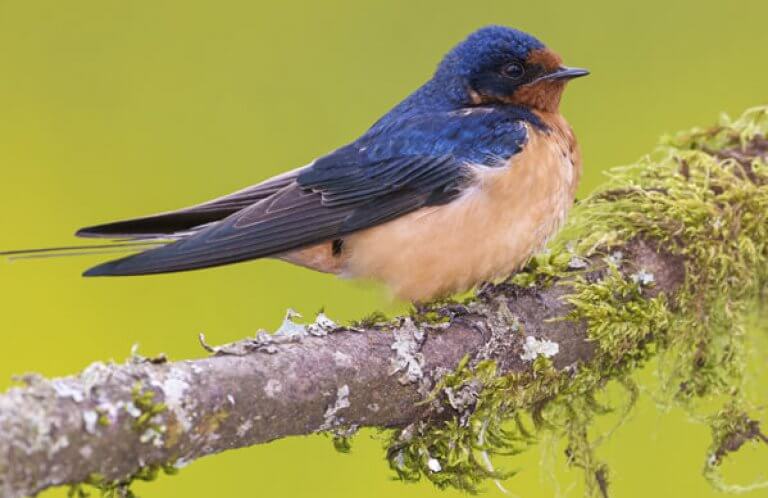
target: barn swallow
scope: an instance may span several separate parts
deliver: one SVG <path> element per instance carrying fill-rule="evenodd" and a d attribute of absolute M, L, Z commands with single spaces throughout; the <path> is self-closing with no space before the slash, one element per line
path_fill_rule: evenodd
<path fill-rule="evenodd" d="M 589 74 L 587 70 L 563 66 L 561 58 L 532 35 L 510 28 L 490 25 L 473 33 L 445 55 L 431 79 L 377 121 L 360 138 L 306 165 L 221 198 L 179 210 L 79 229 L 78 236 L 142 241 L 164 239 L 169 243 L 89 269 L 84 276 L 119 276 L 179 272 L 263 258 L 277 258 L 318 271 L 384 282 L 397 297 L 422 302 L 468 289 L 481 282 L 508 275 L 521 267 L 558 229 L 572 204 L 581 171 L 580 153 L 573 132 L 559 112 L 561 96 L 568 80 Z"/>

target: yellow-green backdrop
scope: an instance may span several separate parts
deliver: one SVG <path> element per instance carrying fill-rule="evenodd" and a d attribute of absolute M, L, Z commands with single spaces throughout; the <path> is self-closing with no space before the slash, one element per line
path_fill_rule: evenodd
<path fill-rule="evenodd" d="M 591 68 L 593 76 L 573 83 L 565 96 L 564 111 L 582 140 L 586 169 L 581 195 L 601 181 L 601 169 L 633 160 L 650 149 L 661 134 L 714 121 L 723 110 L 733 114 L 767 100 L 768 1 L 756 0 L 709 2 L 647 0 L 643 2 L 587 1 L 388 1 L 0 0 L 0 249 L 70 243 L 73 230 L 82 225 L 170 209 L 222 194 L 301 164 L 349 140 L 429 76 L 443 52 L 471 31 L 491 22 L 530 30 L 564 55 L 566 62 Z M 397 310 L 381 290 L 268 261 L 184 274 L 132 279 L 80 279 L 80 270 L 105 258 L 91 257 L 0 264 L 0 386 L 8 385 L 12 374 L 34 371 L 51 376 L 75 372 L 97 358 L 123 360 L 137 341 L 143 353 L 167 352 L 172 359 L 201 355 L 195 336 L 203 330 L 214 343 L 233 340 L 276 325 L 287 306 L 309 314 L 322 307 L 335 319 L 352 319 L 375 309 Z M 366 431 L 358 437 L 350 455 L 337 454 L 325 436 L 297 438 L 202 459 L 173 476 L 136 488 L 144 497 L 252 496 L 373 497 L 441 495 L 428 484 L 406 485 L 391 480 L 379 441 Z M 661 414 L 646 400 L 600 454 L 613 465 L 614 496 L 716 496 L 700 476 L 708 439 L 707 428 L 689 422 L 679 411 Z M 540 452 L 536 448 L 524 456 L 498 465 L 522 471 L 506 485 L 519 497 L 553 496 L 558 490 L 550 475 L 553 471 L 560 490 L 579 497 L 581 475 L 561 464 L 539 466 Z M 747 451 L 733 474 L 745 479 L 766 471 L 766 454 Z M 765 372 L 758 369 L 754 385 L 768 382 Z M 64 496 L 60 489 L 43 496 Z"/>

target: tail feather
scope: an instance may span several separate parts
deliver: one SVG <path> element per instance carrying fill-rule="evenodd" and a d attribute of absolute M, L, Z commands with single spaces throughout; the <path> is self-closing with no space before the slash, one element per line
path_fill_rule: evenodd
<path fill-rule="evenodd" d="M 87 227 L 76 231 L 78 237 L 113 239 L 111 243 L 92 245 L 81 245 L 1 251 L 0 258 L 6 257 L 10 260 L 48 258 L 130 252 L 138 253 L 97 266 L 85 272 L 85 276 L 108 275 L 131 275 L 177 271 L 228 263 L 240 257 L 212 258 L 211 262 L 178 266 L 171 265 L 167 268 L 158 267 L 153 260 L 159 253 L 152 251 L 173 246 L 170 253 L 176 249 L 175 243 L 191 238 L 223 220 L 293 184 L 296 177 L 304 168 L 298 168 L 255 185 L 207 202 L 178 210 L 142 217 Z M 164 251 L 161 256 L 169 254 Z"/>
<path fill-rule="evenodd" d="M 167 241 L 155 239 L 153 240 L 141 240 L 125 242 L 118 242 L 110 244 L 86 245 L 63 246 L 55 247 L 25 249 L 4 251 L 0 251 L 0 256 L 9 260 L 30 259 L 62 257 L 95 255 L 113 253 L 141 251 L 159 247 L 166 245 Z"/>

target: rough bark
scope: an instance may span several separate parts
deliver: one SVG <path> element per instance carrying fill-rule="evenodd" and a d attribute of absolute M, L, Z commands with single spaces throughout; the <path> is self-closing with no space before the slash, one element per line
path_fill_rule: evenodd
<path fill-rule="evenodd" d="M 518 371 L 530 366 L 521 356 L 526 335 L 557 342 L 560 351 L 552 358 L 557 369 L 588 361 L 595 352 L 583 325 L 550 319 L 566 316 L 571 307 L 561 299 L 566 290 L 561 286 L 523 289 L 507 284 L 482 288 L 477 298 L 488 306 L 468 307 L 446 304 L 435 311 L 451 319 L 438 327 L 403 317 L 393 326 L 341 327 L 321 319 L 308 327 L 289 326 L 274 339 L 265 335 L 214 349 L 211 357 L 176 362 L 135 357 L 124 365 L 95 363 L 76 376 L 47 380 L 35 377 L 24 378 L 25 386 L 15 388 L 0 396 L 0 494 L 11 497 L 26 496 L 57 485 L 87 481 L 95 473 L 106 481 L 124 478 L 150 466 L 174 462 L 178 465 L 212 453 L 257 444 L 292 435 L 359 427 L 403 427 L 418 419 L 427 407 L 419 403 L 441 374 L 454 368 L 464 356 L 496 359 L 501 372 Z M 638 240 L 623 249 L 630 267 L 643 268 L 655 274 L 656 290 L 671 293 L 683 282 L 680 260 Z M 509 311 L 519 320 L 521 333 L 497 334 L 489 324 L 502 322 Z"/>

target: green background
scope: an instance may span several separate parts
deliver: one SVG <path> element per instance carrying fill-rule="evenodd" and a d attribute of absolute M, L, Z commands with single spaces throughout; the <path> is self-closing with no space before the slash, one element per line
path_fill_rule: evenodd
<path fill-rule="evenodd" d="M 604 168 L 632 161 L 650 150 L 661 134 L 715 121 L 722 111 L 737 114 L 749 106 L 766 103 L 768 76 L 766 59 L 768 2 L 757 0 L 709 2 L 647 0 L 643 2 L 587 1 L 328 1 L 0 0 L 0 248 L 69 244 L 78 226 L 175 208 L 222 194 L 297 166 L 352 139 L 401 98 L 428 78 L 441 55 L 469 32 L 489 22 L 514 26 L 534 33 L 563 55 L 567 63 L 590 68 L 593 76 L 571 84 L 562 108 L 581 140 L 586 170 L 581 196 L 601 181 Z M 270 260 L 193 273 L 133 279 L 81 279 L 78 272 L 105 257 L 0 263 L 0 384 L 9 386 L 11 375 L 31 371 L 57 376 L 78 371 L 95 359 L 124 359 L 137 341 L 145 354 L 165 352 L 175 359 L 202 355 L 195 336 L 203 330 L 214 344 L 233 340 L 277 325 L 288 306 L 309 314 L 324 306 L 333 319 L 353 319 L 376 309 L 400 310 L 375 286 L 339 280 Z M 427 484 L 405 485 L 391 480 L 379 441 L 367 431 L 357 438 L 351 455 L 337 454 L 324 436 L 291 439 L 202 459 L 174 476 L 136 487 L 142 496 L 300 496 L 321 497 L 460 496 L 455 492 L 440 493 Z M 700 475 L 709 432 L 676 410 L 662 415 L 646 395 L 633 417 L 600 453 L 613 467 L 614 497 L 716 496 Z M 555 465 L 540 465 L 540 449 L 497 465 L 522 471 L 506 485 L 520 497 L 581 494 L 581 474 L 562 465 L 561 448 L 554 447 Z M 767 470 L 768 451 L 747 449 L 729 475 L 747 480 Z M 768 383 L 765 369 L 757 369 L 752 381 L 756 387 Z M 61 489 L 43 496 L 64 496 Z M 491 485 L 487 496 L 499 495 Z"/>

